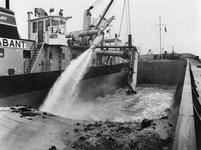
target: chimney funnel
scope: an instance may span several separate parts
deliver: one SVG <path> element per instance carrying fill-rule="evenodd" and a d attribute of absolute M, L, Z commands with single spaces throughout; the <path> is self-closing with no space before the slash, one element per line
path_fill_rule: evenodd
<path fill-rule="evenodd" d="M 9 0 L 6 0 L 6 9 L 9 9 Z"/>

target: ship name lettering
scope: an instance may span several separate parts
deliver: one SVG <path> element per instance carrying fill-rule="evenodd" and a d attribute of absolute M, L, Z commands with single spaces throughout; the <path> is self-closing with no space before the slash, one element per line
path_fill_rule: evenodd
<path fill-rule="evenodd" d="M 0 38 L 0 46 L 5 47 L 20 48 L 26 48 L 26 45 L 25 41 L 19 40 L 10 39 Z"/>
<path fill-rule="evenodd" d="M 7 20 L 7 17 L 4 16 L 0 16 L 0 19 L 3 20 Z"/>

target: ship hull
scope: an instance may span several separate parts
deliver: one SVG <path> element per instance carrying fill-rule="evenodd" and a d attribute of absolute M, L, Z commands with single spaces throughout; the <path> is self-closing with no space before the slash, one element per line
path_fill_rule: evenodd
<path fill-rule="evenodd" d="M 0 77 L 0 88 L 1 86 L 0 95 L 0 106 L 6 107 L 4 106 L 21 105 L 27 105 L 32 107 L 38 109 L 45 99 L 49 91 L 59 76 L 61 75 L 62 71 L 53 71 L 51 72 L 46 72 L 27 74 L 7 76 Z M 106 94 L 114 92 L 117 88 L 125 86 L 128 83 L 126 82 L 128 73 L 126 72 L 128 64 L 123 64 L 119 65 L 106 66 L 96 67 L 91 67 L 85 75 L 82 80 L 80 84 L 81 94 L 84 99 L 88 100 L 92 100 L 97 97 L 106 95 Z M 111 87 L 108 89 L 105 87 Z"/>
<path fill-rule="evenodd" d="M 43 90 L 38 90 L 30 92 L 24 93 L 19 94 L 6 97 L 1 98 L 0 101 L 0 106 L 2 107 L 18 105 L 25 105 L 30 106 L 36 109 L 38 109 L 43 102 L 45 98 L 49 91 L 49 89 L 41 89 Z"/>
<path fill-rule="evenodd" d="M 8 106 L 20 104 L 32 106 L 34 108 L 38 108 L 43 102 L 49 90 L 53 85 L 56 80 L 60 75 L 62 71 L 54 71 L 50 72 L 37 73 L 27 74 L 7 76 L 0 77 L 0 102 L 0 106 Z"/>

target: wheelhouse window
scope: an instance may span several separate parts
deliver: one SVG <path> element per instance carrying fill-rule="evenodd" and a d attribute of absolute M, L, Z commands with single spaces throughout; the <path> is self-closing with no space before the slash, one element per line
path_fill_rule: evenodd
<path fill-rule="evenodd" d="M 48 27 L 50 27 L 50 20 L 49 19 L 45 21 L 45 30 L 48 31 Z"/>
<path fill-rule="evenodd" d="M 32 26 L 33 24 L 33 33 L 37 33 L 37 22 L 33 22 Z"/>
<path fill-rule="evenodd" d="M 59 21 L 57 20 L 52 20 L 52 26 L 59 26 Z"/>
<path fill-rule="evenodd" d="M 65 34 L 66 22 L 62 21 L 60 21 L 60 32 L 61 34 Z"/>
<path fill-rule="evenodd" d="M 0 58 L 4 58 L 5 55 L 4 50 L 3 48 L 0 48 Z"/>
<path fill-rule="evenodd" d="M 52 32 L 54 33 L 58 33 L 59 31 L 59 21 L 57 20 L 52 20 L 52 25 L 51 23 L 52 27 Z"/>

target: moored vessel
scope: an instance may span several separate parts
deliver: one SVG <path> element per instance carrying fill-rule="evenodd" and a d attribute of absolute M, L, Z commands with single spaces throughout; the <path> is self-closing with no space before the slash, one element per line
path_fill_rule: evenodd
<path fill-rule="evenodd" d="M 0 25 L 2 29 L 0 35 L 0 61 L 1 65 L 0 74 L 0 106 L 6 106 L 20 104 L 25 104 L 37 108 L 41 105 L 48 92 L 56 80 L 69 64 L 71 60 L 75 59 L 86 50 L 91 47 L 94 49 L 93 56 L 89 69 L 82 80 L 81 86 L 83 90 L 83 94 L 99 86 L 104 88 L 94 93 L 96 95 L 87 95 L 86 99 L 92 99 L 97 96 L 103 96 L 114 91 L 118 88 L 129 84 L 129 89 L 128 94 L 135 93 L 137 71 L 137 60 L 138 56 L 136 47 L 132 46 L 132 38 L 130 34 L 128 37 L 128 44 L 123 46 L 119 44 L 119 40 L 116 35 L 114 39 L 104 39 L 104 31 L 114 19 L 114 15 L 108 19 L 106 19 L 104 17 L 114 0 L 111 0 L 105 10 L 102 16 L 97 23 L 93 24 L 91 22 L 91 15 L 90 10 L 94 7 L 92 6 L 84 12 L 84 19 L 83 30 L 67 33 L 66 24 L 71 17 L 64 17 L 61 9 L 58 15 L 49 15 L 41 8 L 35 8 L 34 13 L 36 18 L 31 19 L 33 12 L 28 12 L 28 39 L 21 39 L 18 32 L 14 12 L 9 9 L 9 3 L 6 9 L 1 7 L 0 10 L 1 17 L 0 21 Z M 55 11 L 51 7 L 50 12 Z M 108 85 L 110 89 L 104 89 Z M 88 88 L 83 88 L 88 84 Z"/>

